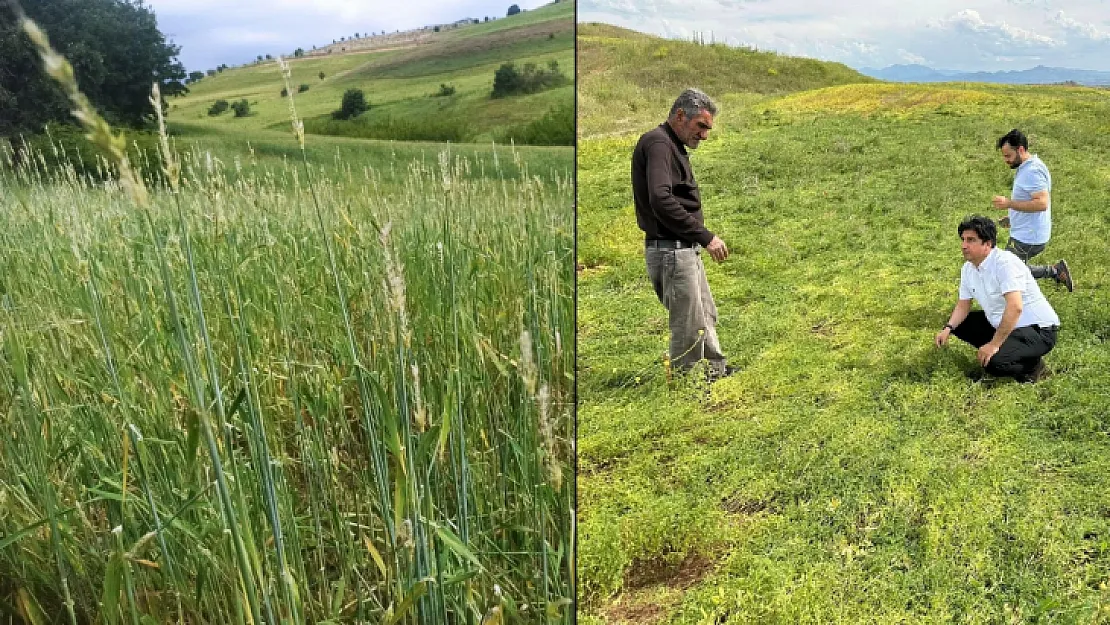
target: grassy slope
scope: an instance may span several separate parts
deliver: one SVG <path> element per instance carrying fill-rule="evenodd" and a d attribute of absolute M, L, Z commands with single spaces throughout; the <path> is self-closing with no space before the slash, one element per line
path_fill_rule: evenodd
<path fill-rule="evenodd" d="M 666 315 L 646 281 L 627 179 L 627 159 L 638 135 L 664 116 L 667 102 L 687 81 L 681 77 L 650 86 L 609 78 L 604 88 L 638 125 L 608 137 L 600 116 L 582 122 L 597 133 L 579 146 L 579 305 L 580 597 L 589 622 L 688 623 L 1105 622 L 1110 570 L 1109 422 L 1105 416 L 1110 363 L 1106 247 L 1110 224 L 1104 208 L 1110 170 L 1100 155 L 1110 148 L 1107 92 L 1081 88 L 860 84 L 773 96 L 708 89 L 728 103 L 717 133 L 691 157 L 706 199 L 707 223 L 729 243 L 733 257 L 707 269 L 720 312 L 720 334 L 727 354 L 745 370 L 709 390 L 666 382 L 660 361 L 666 347 Z M 1009 191 L 1012 175 L 994 150 L 994 139 L 1014 126 L 1026 129 L 1054 176 L 1054 236 L 1045 258 L 1067 257 L 1080 282 L 1075 294 L 1041 283 L 1065 325 L 1049 363 L 1056 376 L 1036 386 L 971 384 L 961 373 L 974 367 L 974 351 L 962 344 L 938 351 L 930 343 L 954 303 L 961 261 L 954 226 L 969 212 L 991 213 L 989 197 Z M 603 66 L 636 42 L 583 43 L 582 66 Z M 600 100 L 601 84 L 585 77 L 581 101 Z M 718 85 L 745 85 L 747 77 L 710 73 Z M 779 77 L 790 76 L 795 61 L 779 56 Z M 637 94 L 655 107 L 638 115 Z"/>
<path fill-rule="evenodd" d="M 668 110 L 679 89 L 695 85 L 718 99 L 724 110 L 744 105 L 770 94 L 787 93 L 810 87 L 874 81 L 843 65 L 782 56 L 774 53 L 732 48 L 722 45 L 700 46 L 685 42 L 671 41 L 610 25 L 592 23 L 579 25 L 577 68 L 579 79 L 579 137 L 631 132 L 656 122 L 660 112 Z"/>
<path fill-rule="evenodd" d="M 345 54 L 290 60 L 294 90 L 301 83 L 311 85 L 308 92 L 295 94 L 298 111 L 312 132 L 314 118 L 327 118 L 339 105 L 345 90 L 355 87 L 364 90 L 372 109 L 353 124 L 373 124 L 387 117 L 466 123 L 473 131 L 473 141 L 488 141 L 506 128 L 537 119 L 554 106 L 571 99 L 572 85 L 532 95 L 496 100 L 488 99 L 496 69 L 505 61 L 546 63 L 556 59 L 567 74 L 573 66 L 573 3 L 557 3 L 513 17 L 436 34 L 432 43 L 399 50 Z M 288 101 L 280 96 L 283 83 L 276 61 L 231 69 L 193 84 L 189 96 L 173 101 L 169 121 L 202 125 L 213 130 L 279 128 L 288 123 Z M 212 119 L 205 112 L 217 98 L 232 101 L 247 97 L 252 106 L 252 116 L 235 119 L 230 112 Z M 443 83 L 454 84 L 457 94 L 448 98 L 429 97 Z M 358 134 L 355 129 L 337 131 Z M 326 73 L 322 81 L 317 74 Z"/>

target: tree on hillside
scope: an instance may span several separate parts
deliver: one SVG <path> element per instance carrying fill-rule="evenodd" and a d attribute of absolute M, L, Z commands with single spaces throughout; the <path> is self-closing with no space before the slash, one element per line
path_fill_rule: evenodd
<path fill-rule="evenodd" d="M 189 73 L 187 80 L 189 82 L 195 82 L 205 77 L 205 72 L 199 71 L 194 71 Z"/>
<path fill-rule="evenodd" d="M 370 105 L 366 102 L 364 93 L 361 89 L 351 88 L 346 91 L 343 96 L 340 110 L 333 112 L 333 117 L 337 119 L 351 119 L 370 109 Z"/>
<path fill-rule="evenodd" d="M 508 8 L 507 16 L 511 16 L 522 12 L 517 4 L 513 4 Z"/>
<path fill-rule="evenodd" d="M 303 57 L 304 53 L 304 52 L 303 48 L 297 48 L 294 52 L 294 57 L 298 58 Z"/>
<path fill-rule="evenodd" d="M 79 2 L 60 2 L 56 0 L 22 0 L 23 11 L 46 32 L 54 48 L 69 59 L 82 92 L 110 123 L 134 127 L 147 123 L 152 112 L 149 99 L 152 82 L 158 82 L 164 97 L 185 93 L 186 68 L 176 59 L 180 48 L 168 41 L 158 29 L 155 15 L 147 5 L 123 0 L 83 0 Z M 14 138 L 20 134 L 40 133 L 46 123 L 72 123 L 71 106 L 62 90 L 42 69 L 42 62 L 17 24 L 14 7 L 0 0 L 0 137 Z"/>

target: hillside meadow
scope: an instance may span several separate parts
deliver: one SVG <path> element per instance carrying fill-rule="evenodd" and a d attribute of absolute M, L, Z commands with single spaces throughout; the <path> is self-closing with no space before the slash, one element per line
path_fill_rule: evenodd
<path fill-rule="evenodd" d="M 1110 375 L 1106 194 L 1110 170 L 1101 156 L 1110 146 L 1110 91 L 1076 87 L 1010 87 L 975 84 L 909 85 L 847 80 L 836 67 L 813 73 L 811 61 L 619 34 L 613 41 L 582 42 L 580 62 L 610 69 L 603 82 L 582 75 L 578 157 L 578 316 L 579 600 L 583 623 L 1093 623 L 1110 621 Z M 940 351 L 931 342 L 955 303 L 961 263 L 957 223 L 971 212 L 999 217 L 990 196 L 1009 193 L 1013 175 L 995 150 L 995 139 L 1014 127 L 1022 128 L 1053 174 L 1053 237 L 1043 259 L 1067 258 L 1078 280 L 1075 292 L 1040 282 L 1063 324 L 1058 345 L 1047 358 L 1052 377 L 1036 385 L 970 382 L 963 373 L 976 367 L 973 348 L 955 343 Z M 670 57 L 688 62 L 751 55 L 731 68 L 763 67 L 758 80 L 710 63 L 704 88 L 722 104 L 712 136 L 691 156 L 710 227 L 726 241 L 732 254 L 723 264 L 705 263 L 720 315 L 718 329 L 725 352 L 743 371 L 710 387 L 691 378 L 671 379 L 664 368 L 668 319 L 647 281 L 628 179 L 629 157 L 639 135 L 663 120 L 673 98 L 686 86 L 701 86 L 690 73 L 649 84 L 638 77 L 664 74 Z M 629 47 L 669 48 L 668 55 L 632 69 L 621 64 Z M 607 117 L 588 103 L 604 101 L 624 114 Z M 781 83 L 767 84 L 769 62 Z M 807 78 L 788 84 L 794 69 Z"/>
<path fill-rule="evenodd" d="M 331 46 L 333 54 L 286 59 L 291 69 L 294 92 L 307 85 L 307 91 L 296 93 L 297 106 L 308 134 L 396 140 L 469 142 L 530 143 L 569 145 L 573 142 L 573 115 L 555 128 L 538 127 L 546 115 L 569 109 L 574 94 L 574 7 L 572 2 L 559 2 L 491 22 L 430 34 L 418 44 L 354 52 Z M 171 130 L 194 127 L 218 130 L 284 129 L 288 124 L 288 101 L 280 94 L 284 85 L 277 61 L 264 61 L 224 71 L 191 84 L 189 95 L 171 100 L 169 116 Z M 544 68 L 554 60 L 568 80 L 564 86 L 510 98 L 490 98 L 495 72 L 503 63 L 513 62 L 518 69 L 528 62 Z M 362 89 L 371 109 L 354 120 L 333 120 L 332 113 L 339 109 L 344 92 L 352 88 Z M 247 117 L 235 117 L 231 110 L 215 117 L 207 114 L 212 104 L 220 99 L 230 102 L 247 99 L 252 111 Z M 451 96 L 436 96 L 442 84 L 456 88 Z"/>

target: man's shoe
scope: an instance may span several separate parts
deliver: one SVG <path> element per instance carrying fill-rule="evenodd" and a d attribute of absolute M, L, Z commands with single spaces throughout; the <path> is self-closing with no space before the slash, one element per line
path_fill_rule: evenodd
<path fill-rule="evenodd" d="M 965 376 L 970 380 L 974 382 L 993 382 L 996 378 L 985 371 L 985 369 L 977 368 L 969 371 L 965 372 Z"/>
<path fill-rule="evenodd" d="M 1050 376 L 1042 358 L 1042 360 L 1038 360 L 1038 361 L 1033 370 L 1028 374 L 1019 378 L 1015 378 L 1018 382 L 1025 383 L 1036 383 Z"/>
<path fill-rule="evenodd" d="M 712 383 L 732 375 L 740 371 L 741 367 L 730 365 L 726 365 L 723 371 L 719 371 L 711 370 L 709 374 L 709 382 Z"/>
<path fill-rule="evenodd" d="M 1064 284 L 1069 292 L 1073 292 L 1074 288 L 1074 283 L 1067 264 L 1065 260 L 1061 260 L 1053 266 L 1056 282 Z"/>

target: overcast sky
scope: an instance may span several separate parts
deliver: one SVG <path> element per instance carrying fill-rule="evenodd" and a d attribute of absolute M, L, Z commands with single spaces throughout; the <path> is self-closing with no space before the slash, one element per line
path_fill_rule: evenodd
<path fill-rule="evenodd" d="M 465 18 L 504 17 L 512 3 L 527 11 L 545 4 L 551 0 L 405 0 L 388 3 L 382 0 L 168 0 L 147 0 L 146 5 L 154 9 L 160 31 L 181 48 L 179 58 L 189 71 L 211 69 L 222 63 L 234 65 L 254 60 L 258 54 L 290 54 L 298 47 L 309 49 L 358 33 L 404 30 L 430 25 L 449 23 Z"/>
<path fill-rule="evenodd" d="M 1027 69 L 1038 65 L 1110 71 L 1110 0 L 889 0 L 826 2 L 799 0 L 578 0 L 578 21 L 598 21 L 671 38 L 688 38 L 695 32 L 712 33 L 716 40 L 794 55 L 845 63 L 850 66 L 880 68 L 895 64 L 921 64 L 937 69 L 984 71 Z"/>

